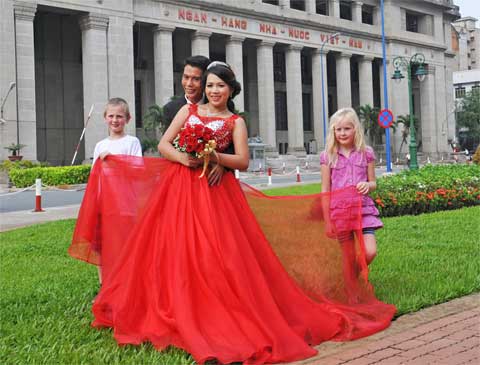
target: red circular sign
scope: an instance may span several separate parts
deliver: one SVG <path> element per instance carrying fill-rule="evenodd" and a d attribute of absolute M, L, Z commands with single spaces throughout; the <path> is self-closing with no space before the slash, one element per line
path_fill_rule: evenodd
<path fill-rule="evenodd" d="M 381 127 L 386 129 L 387 128 L 391 127 L 394 121 L 393 114 L 391 110 L 387 109 L 384 109 L 380 111 L 378 117 L 378 123 Z"/>

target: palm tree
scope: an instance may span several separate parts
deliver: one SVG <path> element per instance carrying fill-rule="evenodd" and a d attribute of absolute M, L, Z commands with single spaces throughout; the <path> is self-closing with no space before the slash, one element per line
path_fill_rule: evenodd
<path fill-rule="evenodd" d="M 401 133 L 402 133 L 402 141 L 399 149 L 399 153 L 401 153 L 403 145 L 408 145 L 408 138 L 410 134 L 410 115 L 408 114 L 406 115 L 399 115 L 394 122 L 394 126 L 396 127 L 400 124 L 404 125 L 403 126 Z M 419 122 L 418 118 L 414 115 L 413 117 L 416 134 L 418 137 L 418 130 Z M 417 143 L 417 147 L 418 147 L 420 143 L 418 141 Z"/>
<path fill-rule="evenodd" d="M 143 137 L 141 138 L 142 150 L 144 153 L 148 151 L 156 151 L 156 146 L 158 145 L 160 136 L 164 131 L 166 127 L 166 123 L 163 112 L 163 108 L 158 105 L 154 104 L 154 105 L 149 106 L 147 111 L 143 119 Z"/>
<path fill-rule="evenodd" d="M 384 132 L 383 128 L 380 127 L 378 123 L 379 107 L 373 107 L 368 104 L 357 107 L 357 111 L 359 118 L 363 125 L 365 134 L 368 138 L 371 144 L 382 144 L 381 139 Z"/>
<path fill-rule="evenodd" d="M 166 124 L 163 113 L 163 108 L 155 104 L 148 107 L 147 113 L 145 115 L 143 119 L 143 129 L 146 131 L 150 131 L 163 132 Z"/>

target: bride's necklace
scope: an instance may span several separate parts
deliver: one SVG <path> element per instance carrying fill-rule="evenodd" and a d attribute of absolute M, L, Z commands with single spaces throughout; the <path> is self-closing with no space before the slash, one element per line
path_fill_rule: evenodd
<path fill-rule="evenodd" d="M 216 112 L 211 112 L 209 107 L 207 107 L 206 114 L 207 117 L 212 117 L 224 114 L 228 109 L 229 108 L 226 108 L 220 111 Z"/>

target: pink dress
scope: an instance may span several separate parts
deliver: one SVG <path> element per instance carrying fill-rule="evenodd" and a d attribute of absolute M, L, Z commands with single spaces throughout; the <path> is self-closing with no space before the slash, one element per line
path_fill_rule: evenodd
<path fill-rule="evenodd" d="M 373 149 L 367 146 L 364 152 L 353 150 L 348 157 L 339 152 L 337 161 L 334 167 L 331 168 L 331 191 L 338 190 L 350 186 L 356 186 L 359 182 L 368 181 L 367 171 L 369 162 L 375 161 L 375 155 Z M 364 195 L 362 199 L 362 228 L 380 228 L 384 225 L 379 218 L 379 212 L 370 196 Z M 320 156 L 320 162 L 324 165 L 328 165 L 328 155 L 324 150 Z"/>

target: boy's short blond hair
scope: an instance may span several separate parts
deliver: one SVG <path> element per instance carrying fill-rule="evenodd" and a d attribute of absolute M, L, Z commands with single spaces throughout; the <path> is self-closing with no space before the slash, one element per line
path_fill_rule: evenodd
<path fill-rule="evenodd" d="M 122 98 L 118 97 L 114 97 L 114 98 L 109 99 L 105 107 L 103 116 L 106 117 L 106 113 L 109 106 L 122 106 L 126 116 L 128 117 L 126 118 L 131 118 L 131 115 L 129 110 L 129 106 L 126 100 Z"/>

